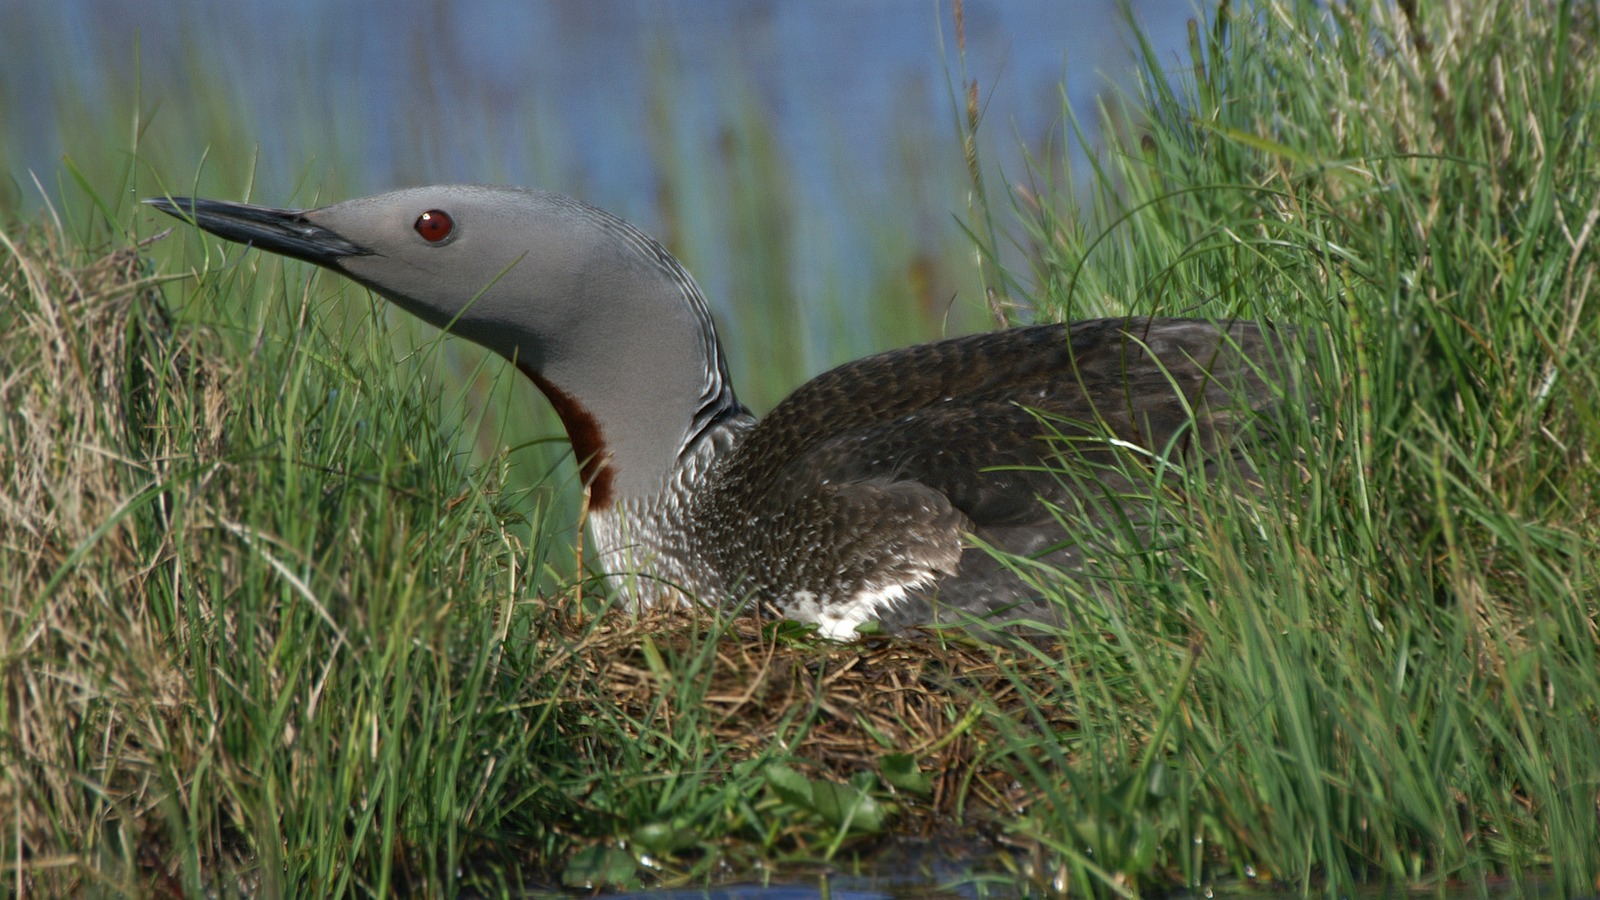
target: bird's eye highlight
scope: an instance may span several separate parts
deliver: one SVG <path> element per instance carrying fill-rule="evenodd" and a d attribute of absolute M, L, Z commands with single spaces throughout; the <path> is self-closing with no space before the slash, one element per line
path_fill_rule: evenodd
<path fill-rule="evenodd" d="M 430 210 L 421 214 L 414 223 L 414 229 L 422 238 L 431 243 L 438 243 L 443 241 L 453 233 L 454 227 L 453 219 L 446 213 L 440 210 Z"/>

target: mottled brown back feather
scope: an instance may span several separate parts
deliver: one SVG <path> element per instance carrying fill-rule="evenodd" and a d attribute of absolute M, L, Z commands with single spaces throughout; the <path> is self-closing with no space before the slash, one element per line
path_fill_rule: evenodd
<path fill-rule="evenodd" d="M 876 355 L 828 371 L 802 386 L 763 419 L 723 468 L 695 518 L 704 525 L 700 545 L 745 587 L 782 608 L 795 588 L 827 594 L 901 578 L 921 566 L 940 575 L 889 623 L 910 624 L 942 616 L 925 608 L 928 603 L 981 615 L 1021 603 L 1004 615 L 1056 619 L 1055 611 L 1038 606 L 1020 581 L 970 544 L 968 536 L 1069 567 L 1079 561 L 1078 539 L 1064 532 L 1047 504 L 1073 507 L 1128 488 L 1112 468 L 1108 435 L 1159 454 L 1214 461 L 1228 454 L 1240 431 L 1278 397 L 1265 375 L 1281 374 L 1280 335 L 1253 323 L 1133 318 L 1035 326 L 957 338 Z"/>

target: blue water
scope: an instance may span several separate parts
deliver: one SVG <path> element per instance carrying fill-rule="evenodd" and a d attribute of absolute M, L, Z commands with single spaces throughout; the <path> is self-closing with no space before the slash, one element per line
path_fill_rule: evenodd
<path fill-rule="evenodd" d="M 704 143 L 729 107 L 748 100 L 771 116 L 804 182 L 825 186 L 836 155 L 868 172 L 890 157 L 899 126 L 919 121 L 954 150 L 945 75 L 956 54 L 949 2 L 706 0 L 523 3 L 402 0 L 231 2 L 224 0 L 5 0 L 3 108 L 16 126 L 5 129 L 27 166 L 48 171 L 65 149 L 51 122 L 62 98 L 98 103 L 101 85 L 141 80 L 146 104 L 182 105 L 202 88 L 233 99 L 243 125 L 261 136 L 264 174 L 274 180 L 298 173 L 321 139 L 360 135 L 366 151 L 363 180 L 371 190 L 421 175 L 438 180 L 481 179 L 489 168 L 521 181 L 545 176 L 591 187 L 612 203 L 651 195 L 652 160 L 661 150 L 639 142 L 661 79 L 674 80 L 673 107 L 692 143 Z M 1116 0 L 970 0 L 965 5 L 968 63 L 984 94 L 993 145 L 1001 157 L 1017 160 L 1012 135 L 1034 146 L 1059 128 L 1061 82 L 1079 113 L 1091 119 L 1096 94 L 1127 75 L 1127 44 Z M 1131 5 L 1156 45 L 1177 64 L 1191 0 L 1139 0 Z M 411 109 L 458 104 L 457 128 L 441 134 L 407 134 Z M 281 127 L 305 115 L 328 124 L 328 132 Z M 191 58 L 206 64 L 203 77 L 188 68 Z M 548 172 L 531 171 L 522 162 L 532 157 Z"/>

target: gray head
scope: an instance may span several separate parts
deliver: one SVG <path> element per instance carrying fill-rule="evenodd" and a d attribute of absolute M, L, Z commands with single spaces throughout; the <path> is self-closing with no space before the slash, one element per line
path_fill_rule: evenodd
<path fill-rule="evenodd" d="M 200 199 L 156 198 L 145 202 L 222 237 L 324 266 L 354 279 L 430 323 L 482 345 L 513 361 L 541 387 L 563 418 L 600 503 L 614 491 L 622 496 L 655 492 L 696 437 L 717 420 L 737 410 L 705 302 L 689 275 L 659 244 L 617 217 L 559 194 L 504 187 L 459 185 L 412 188 L 310 210 L 282 210 Z"/>

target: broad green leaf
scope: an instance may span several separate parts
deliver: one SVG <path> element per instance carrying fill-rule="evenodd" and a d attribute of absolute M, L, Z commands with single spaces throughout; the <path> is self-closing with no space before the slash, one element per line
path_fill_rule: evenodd
<path fill-rule="evenodd" d="M 899 753 L 886 755 L 880 758 L 879 771 L 884 781 L 895 789 L 922 796 L 931 795 L 933 787 L 930 777 L 920 769 L 914 756 L 910 754 Z"/>

